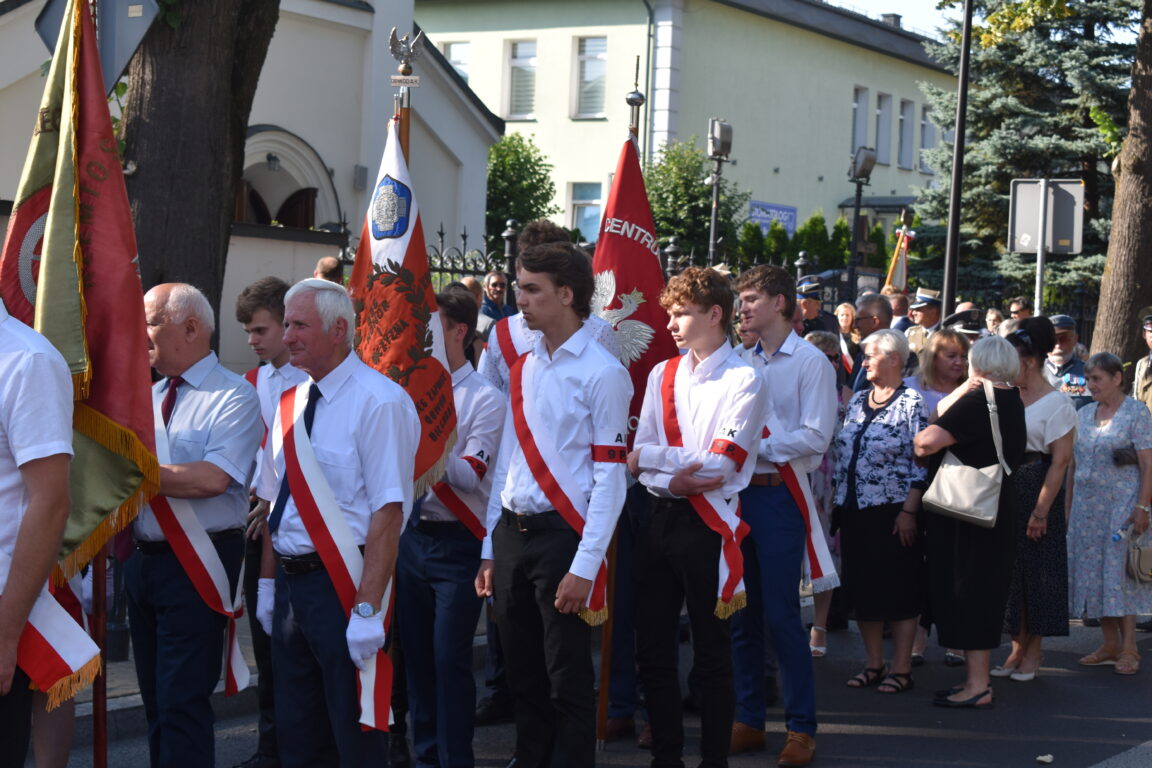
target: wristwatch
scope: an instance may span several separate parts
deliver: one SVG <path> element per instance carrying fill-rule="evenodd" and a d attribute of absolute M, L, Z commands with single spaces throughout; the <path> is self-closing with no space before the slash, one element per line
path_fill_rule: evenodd
<path fill-rule="evenodd" d="M 1136 504 L 1136 508 L 1141 510 L 1147 513 L 1152 513 L 1152 504 Z"/>
<path fill-rule="evenodd" d="M 370 618 L 376 615 L 378 612 L 377 608 L 372 604 L 368 602 L 361 602 L 354 605 L 353 612 L 363 618 Z"/>

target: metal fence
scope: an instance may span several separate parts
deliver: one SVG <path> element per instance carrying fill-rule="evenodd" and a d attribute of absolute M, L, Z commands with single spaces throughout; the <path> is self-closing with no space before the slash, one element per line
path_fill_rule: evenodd
<path fill-rule="evenodd" d="M 438 291 L 449 283 L 470 276 L 481 279 L 490 272 L 495 271 L 510 273 L 514 271 L 515 257 L 515 243 L 518 232 L 514 221 L 509 220 L 507 229 L 501 234 L 505 244 L 504 250 L 487 252 L 479 248 L 468 248 L 468 235 L 466 229 L 460 234 L 460 247 L 446 245 L 444 229 L 442 223 L 436 233 L 436 242 L 427 246 L 433 288 Z"/>

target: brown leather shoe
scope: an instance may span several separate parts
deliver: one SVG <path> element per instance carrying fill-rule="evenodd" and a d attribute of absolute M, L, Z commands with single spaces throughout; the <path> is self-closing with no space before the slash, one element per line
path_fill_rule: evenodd
<path fill-rule="evenodd" d="M 606 722 L 605 737 L 605 741 L 611 742 L 626 739 L 632 739 L 635 735 L 635 724 L 633 718 L 608 718 Z"/>
<path fill-rule="evenodd" d="M 734 755 L 751 752 L 765 751 L 765 732 L 737 721 L 732 728 L 729 754 Z"/>
<path fill-rule="evenodd" d="M 796 732 L 788 731 L 786 743 L 778 759 L 778 767 L 783 768 L 798 768 L 809 765 L 813 761 L 815 750 L 815 739 L 812 735 Z"/>

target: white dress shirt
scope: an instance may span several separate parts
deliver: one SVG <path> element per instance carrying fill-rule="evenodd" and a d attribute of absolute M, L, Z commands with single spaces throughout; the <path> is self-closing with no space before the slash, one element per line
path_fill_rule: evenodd
<path fill-rule="evenodd" d="M 183 464 L 204 461 L 215 465 L 230 477 L 227 490 L 217 496 L 187 499 L 206 533 L 244 528 L 249 507 L 249 490 L 257 450 L 264 434 L 258 396 L 247 380 L 223 367 L 211 351 L 181 374 L 184 383 L 179 386 L 166 432 L 172 464 Z M 165 537 L 150 507 L 145 506 L 134 523 L 134 534 L 137 539 L 161 542 Z M 153 404 L 161 404 L 167 393 L 170 380 L 164 379 L 152 385 Z"/>
<path fill-rule="evenodd" d="M 585 324 L 549 357 L 542 335 L 530 353 L 538 359 L 533 394 L 542 423 L 534 435 L 537 441 L 550 439 L 589 502 L 582 539 L 569 571 L 582 578 L 593 580 L 602 561 L 624 501 L 627 485 L 626 463 L 592 461 L 592 446 L 616 446 L 626 451 L 627 421 L 633 386 L 627 371 L 604 347 L 594 341 L 589 327 Z M 492 558 L 491 532 L 499 521 L 503 507 L 520 514 L 531 514 L 554 509 L 532 474 L 516 435 L 511 408 L 506 416 L 494 483 L 487 513 L 488 537 L 484 541 L 482 558 Z"/>
<path fill-rule="evenodd" d="M 791 331 L 775 354 L 767 354 L 759 341 L 751 350 L 750 361 L 764 379 L 768 395 L 767 410 L 783 428 L 760 440 L 756 473 L 777 473 L 775 464 L 798 460 L 793 466 L 799 472 L 811 472 L 817 469 L 836 431 L 838 405 L 835 370 L 823 352 Z"/>
<path fill-rule="evenodd" d="M 262 418 L 266 430 L 272 428 L 274 415 L 279 403 L 280 396 L 288 389 L 294 387 L 308 379 L 308 375 L 288 362 L 278 368 L 270 363 L 257 368 L 256 392 L 259 398 Z M 263 444 L 257 453 L 255 474 L 252 483 L 253 488 L 258 488 L 264 448 Z"/>
<path fill-rule="evenodd" d="M 371 515 L 388 503 L 402 503 L 405 518 L 410 511 L 413 497 L 414 462 L 421 434 L 417 413 L 410 397 L 402 388 L 349 353 L 347 357 L 317 384 L 321 395 L 316 407 L 310 441 L 318 462 L 358 546 L 365 543 Z M 315 548 L 298 513 L 294 499 L 288 498 L 279 527 L 271 539 L 276 552 L 287 555 L 300 555 L 314 552 Z M 284 456 L 265 451 L 258 490 L 258 497 L 272 502 L 276 499 L 284 473 Z"/>
<path fill-rule="evenodd" d="M 495 473 L 495 458 L 500 444 L 505 416 L 508 405 L 505 397 L 466 362 L 452 374 L 453 395 L 457 421 L 457 440 L 451 452 L 443 479 L 469 508 L 484 522 Z M 428 493 L 421 504 L 420 517 L 425 520 L 450 521 L 458 519 L 434 493 Z"/>
<path fill-rule="evenodd" d="M 29 504 L 19 467 L 32 461 L 56 455 L 72 455 L 73 386 L 67 364 L 59 352 L 41 335 L 25 324 L 10 316 L 0 302 L 0 549 L 9 555 L 13 553 L 20 526 Z"/>
<path fill-rule="evenodd" d="M 477 366 L 477 372 L 507 396 L 509 392 L 509 370 L 500 346 L 499 334 L 494 325 L 487 339 L 486 347 Z M 595 315 L 591 315 L 583 321 L 583 327 L 590 331 L 593 338 L 611 354 L 614 358 L 618 358 L 619 350 L 614 328 L 606 321 Z M 542 337 L 542 331 L 529 329 L 521 313 L 506 318 L 512 337 L 524 340 L 525 348 L 530 349 L 536 345 Z M 514 357 L 520 356 L 513 350 Z"/>
<path fill-rule="evenodd" d="M 668 489 L 672 476 L 686 467 L 698 463 L 704 465 L 696 474 L 701 477 L 725 479 L 719 492 L 726 497 L 734 496 L 748 485 L 756 464 L 756 454 L 767 398 L 762 381 L 753 368 L 743 360 L 738 350 L 726 343 L 695 366 L 691 352 L 680 361 L 676 384 L 679 404 L 678 419 L 690 418 L 697 444 L 672 447 L 661 443 L 659 430 L 663 417 L 662 381 L 668 361 L 660 362 L 649 374 L 634 445 L 639 451 L 640 481 L 657 497 L 675 497 Z M 727 455 L 710 451 L 715 439 L 734 443 L 747 454 L 739 465 Z"/>

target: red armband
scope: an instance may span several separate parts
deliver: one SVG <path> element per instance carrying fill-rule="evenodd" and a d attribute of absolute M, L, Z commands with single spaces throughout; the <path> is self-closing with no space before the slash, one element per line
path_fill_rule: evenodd
<path fill-rule="evenodd" d="M 595 462 L 618 463 L 626 463 L 627 459 L 627 447 L 619 445 L 594 445 L 591 447 L 592 459 Z"/>
<path fill-rule="evenodd" d="M 747 451 L 735 443 L 728 440 L 718 439 L 714 439 L 709 449 L 709 452 L 725 456 L 733 460 L 736 465 L 738 471 L 740 471 L 747 457 Z"/>
<path fill-rule="evenodd" d="M 487 471 L 487 465 L 482 461 L 474 456 L 463 456 L 462 459 L 469 463 L 473 470 L 480 479 L 483 479 Z"/>

